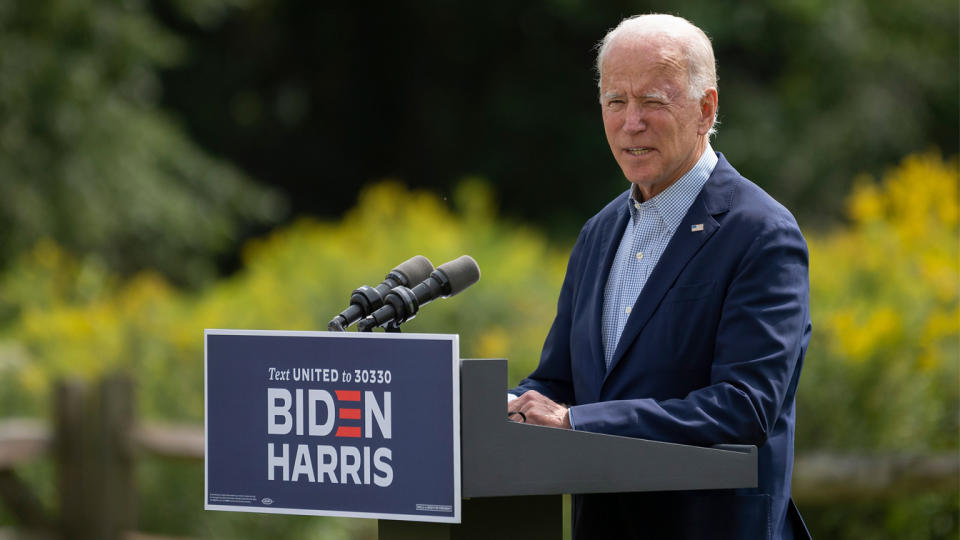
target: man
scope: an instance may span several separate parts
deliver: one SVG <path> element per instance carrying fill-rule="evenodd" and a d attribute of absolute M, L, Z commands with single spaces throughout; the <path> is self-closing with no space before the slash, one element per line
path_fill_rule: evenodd
<path fill-rule="evenodd" d="M 668 15 L 645 15 L 624 20 L 601 41 L 597 62 L 603 125 L 613 155 L 631 186 L 585 224 L 571 255 L 553 323 L 537 369 L 511 393 L 508 409 L 515 421 L 693 445 L 748 444 L 759 447 L 759 488 L 751 489 L 584 495 L 574 497 L 574 536 L 580 538 L 800 538 L 809 536 L 790 498 L 797 383 L 811 330 L 808 303 L 808 260 L 805 242 L 791 213 L 740 174 L 708 144 L 716 123 L 718 96 L 713 52 L 707 35 L 686 20 Z"/>

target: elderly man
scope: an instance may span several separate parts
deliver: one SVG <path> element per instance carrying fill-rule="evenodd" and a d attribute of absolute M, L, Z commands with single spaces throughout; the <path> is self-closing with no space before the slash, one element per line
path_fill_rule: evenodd
<path fill-rule="evenodd" d="M 808 260 L 805 242 L 791 213 L 743 176 L 710 146 L 718 105 L 715 63 L 709 38 L 685 19 L 666 15 L 645 15 L 624 20 L 601 41 L 597 61 L 602 117 L 608 144 L 631 186 L 585 224 L 572 252 L 558 302 L 557 314 L 546 340 L 538 368 L 510 392 L 508 408 L 514 420 L 551 426 L 694 445 L 749 444 L 759 447 L 759 488 L 752 489 L 585 495 L 574 497 L 574 534 L 577 539 L 608 538 L 800 538 L 809 536 L 790 498 L 797 383 L 811 330 L 808 302 Z"/>

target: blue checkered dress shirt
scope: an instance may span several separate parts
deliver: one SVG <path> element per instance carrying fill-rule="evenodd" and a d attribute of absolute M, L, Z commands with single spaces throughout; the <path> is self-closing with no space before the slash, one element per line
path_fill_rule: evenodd
<path fill-rule="evenodd" d="M 718 157 L 709 145 L 693 168 L 666 189 L 649 200 L 640 203 L 634 186 L 626 202 L 629 206 L 631 218 L 625 229 L 605 286 L 602 320 L 602 336 L 606 366 L 609 371 L 615 350 L 628 318 L 646 282 L 676 230 L 717 164 Z"/>

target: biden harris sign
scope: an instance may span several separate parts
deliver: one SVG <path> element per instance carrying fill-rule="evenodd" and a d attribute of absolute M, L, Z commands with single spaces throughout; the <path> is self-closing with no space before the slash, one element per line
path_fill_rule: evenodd
<path fill-rule="evenodd" d="M 457 335 L 206 330 L 205 335 L 205 509 L 217 510 L 353 517 L 460 523 L 459 357 Z"/>

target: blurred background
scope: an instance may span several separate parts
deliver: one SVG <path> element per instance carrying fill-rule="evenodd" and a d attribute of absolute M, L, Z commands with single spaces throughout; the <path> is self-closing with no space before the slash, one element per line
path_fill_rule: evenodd
<path fill-rule="evenodd" d="M 466 294 L 436 303 L 406 326 L 410 331 L 460 333 L 461 357 L 508 357 L 512 385 L 535 366 L 550 323 L 570 248 L 582 223 L 626 186 L 604 140 L 592 67 L 595 43 L 624 16 L 657 10 L 693 20 L 711 36 L 719 63 L 720 126 L 712 145 L 740 170 L 794 212 L 809 243 L 814 333 L 799 390 L 794 496 L 815 538 L 957 538 L 960 418 L 960 238 L 958 234 L 958 25 L 956 0 L 786 0 L 728 3 L 713 0 L 588 2 L 573 0 L 337 4 L 291 0 L 0 0 L 0 536 L 86 526 L 101 507 L 68 506 L 91 480 L 70 468 L 80 454 L 99 456 L 101 469 L 134 489 L 110 513 L 133 537 L 370 539 L 377 535 L 373 521 L 203 511 L 203 468 L 195 436 L 203 418 L 203 328 L 319 330 L 345 306 L 353 287 L 376 283 L 397 263 L 419 253 L 439 264 L 467 252 L 480 263 L 484 278 Z M 52 443 L 71 429 L 109 433 L 117 416 L 131 442 L 117 455 Z M 74 537 L 106 537 L 106 533 L 73 530 Z"/>

